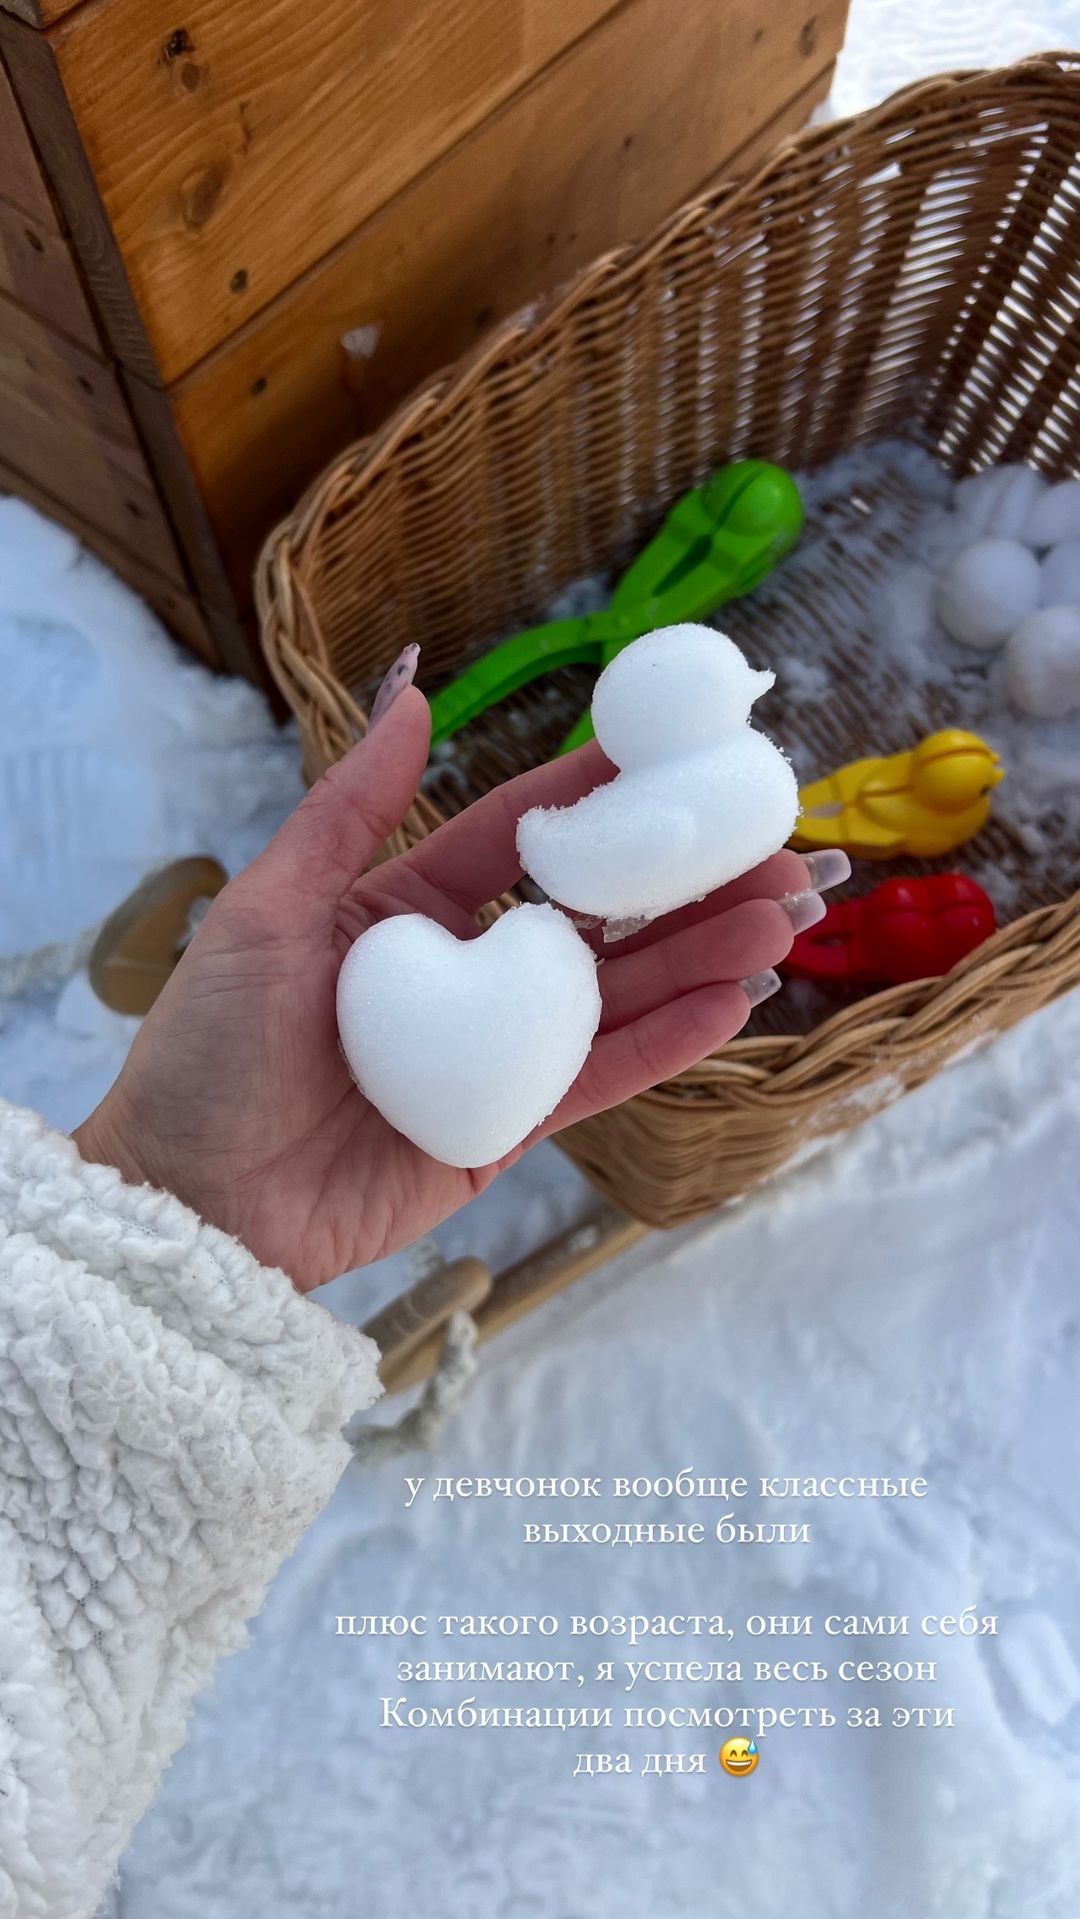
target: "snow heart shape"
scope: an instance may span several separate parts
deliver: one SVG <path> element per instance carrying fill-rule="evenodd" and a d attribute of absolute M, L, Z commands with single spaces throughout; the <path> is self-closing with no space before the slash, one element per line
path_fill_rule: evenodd
<path fill-rule="evenodd" d="M 644 921 L 674 910 L 731 881 L 780 849 L 790 836 L 799 810 L 796 779 L 780 749 L 748 725 L 751 704 L 774 684 L 774 673 L 753 671 L 731 638 L 707 627 L 685 623 L 645 635 L 616 655 L 597 681 L 591 710 L 596 735 L 607 756 L 621 769 L 617 777 L 567 808 L 532 808 L 518 823 L 517 846 L 523 867 L 551 898 L 570 908 L 610 921 Z"/>
<path fill-rule="evenodd" d="M 550 906 L 525 905 L 507 913 L 475 940 L 458 940 L 446 928 L 422 915 L 401 915 L 378 923 L 355 940 L 340 971 L 337 992 L 338 1028 L 346 1059 L 361 1091 L 395 1129 L 436 1160 L 460 1168 L 482 1167 L 502 1158 L 551 1113 L 579 1075 L 599 1023 L 601 1006 L 594 956 L 563 914 Z"/>

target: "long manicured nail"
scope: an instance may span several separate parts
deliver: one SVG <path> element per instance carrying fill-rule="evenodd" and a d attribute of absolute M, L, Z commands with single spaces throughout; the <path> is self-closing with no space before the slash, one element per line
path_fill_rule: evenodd
<path fill-rule="evenodd" d="M 780 897 L 777 903 L 788 916 L 795 934 L 799 934 L 823 919 L 827 910 L 825 902 L 817 892 L 809 890 Z"/>
<path fill-rule="evenodd" d="M 774 970 L 769 969 L 757 973 L 739 982 L 750 1003 L 752 1009 L 781 989 L 782 980 Z"/>
<path fill-rule="evenodd" d="M 852 869 L 849 857 L 842 849 L 832 848 L 805 856 L 804 862 L 807 870 L 810 888 L 818 893 L 840 884 L 850 877 Z"/>
<path fill-rule="evenodd" d="M 369 719 L 369 730 L 383 717 L 404 688 L 414 681 L 420 652 L 419 644 L 411 643 L 404 648 L 381 683 L 372 707 Z"/>

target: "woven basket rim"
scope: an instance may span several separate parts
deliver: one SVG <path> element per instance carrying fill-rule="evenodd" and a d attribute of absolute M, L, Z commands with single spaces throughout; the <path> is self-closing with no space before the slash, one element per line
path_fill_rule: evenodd
<path fill-rule="evenodd" d="M 297 694 L 325 718 L 359 737 L 366 729 L 368 715 L 336 679 L 303 583 L 303 563 L 342 491 L 371 484 L 413 433 L 446 417 L 496 363 L 510 361 L 517 342 L 542 343 L 564 317 L 622 274 L 633 273 L 704 216 L 728 217 L 808 153 L 827 164 L 830 153 L 841 159 L 850 132 L 910 126 L 913 116 L 944 110 L 966 89 L 1022 87 L 1080 72 L 1080 50 L 1054 50 L 1028 55 L 1006 66 L 954 69 L 903 85 L 873 108 L 785 137 L 745 179 L 718 182 L 693 196 L 642 240 L 604 253 L 548 294 L 495 324 L 465 356 L 431 374 L 393 412 L 379 429 L 347 445 L 264 541 L 255 570 L 255 595 L 266 662 L 291 708 Z M 866 1043 L 879 1044 L 894 1062 L 902 1055 L 904 1037 L 924 1049 L 938 1017 L 954 1016 L 950 1052 L 955 1052 L 955 1008 L 970 999 L 973 1038 L 979 1036 L 979 988 L 1008 974 L 1022 988 L 1029 961 L 1041 971 L 1057 947 L 1071 947 L 1080 924 L 1079 891 L 1036 908 L 1005 925 L 943 976 L 895 986 L 857 998 L 803 1033 L 737 1037 L 701 1064 L 636 1097 L 634 1104 L 688 1112 L 690 1089 L 713 1090 L 797 1103 L 802 1081 L 808 1103 L 866 1081 Z M 301 641 L 282 651 L 282 627 L 296 602 L 302 615 Z M 420 794 L 411 810 L 429 832 L 442 822 L 442 814 Z M 849 1043 L 856 1032 L 864 1050 L 854 1061 Z M 1066 976 L 1047 998 L 1067 991 L 1073 982 Z"/>
<path fill-rule="evenodd" d="M 306 487 L 293 508 L 268 534 L 259 552 L 254 574 L 255 598 L 268 657 L 273 643 L 275 559 L 285 549 L 294 561 L 302 558 L 341 484 L 372 479 L 416 428 L 439 420 L 518 339 L 539 340 L 591 294 L 621 273 L 632 271 L 666 248 L 682 227 L 694 224 L 707 209 L 732 214 L 794 156 L 842 149 L 845 136 L 853 129 L 875 130 L 916 107 L 942 105 L 964 87 L 1020 85 L 1029 80 L 1080 70 L 1079 49 L 1036 52 L 1005 66 L 950 70 L 903 85 L 873 108 L 786 136 L 745 178 L 719 181 L 684 202 L 645 238 L 600 255 L 554 289 L 493 325 L 470 351 L 431 374 L 400 403 L 380 427 L 345 446 L 331 464 Z"/>

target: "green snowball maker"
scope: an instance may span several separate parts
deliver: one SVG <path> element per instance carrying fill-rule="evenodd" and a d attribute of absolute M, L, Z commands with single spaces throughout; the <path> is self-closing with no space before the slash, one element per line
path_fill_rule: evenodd
<path fill-rule="evenodd" d="M 442 689 L 431 702 L 433 746 L 445 742 L 482 713 L 540 675 L 569 665 L 590 664 L 601 670 L 624 646 L 656 628 L 700 619 L 722 604 L 751 592 L 796 543 L 804 520 L 798 488 L 785 469 L 753 458 L 730 464 L 680 498 L 655 536 L 621 578 L 605 611 L 535 626 L 498 644 Z M 587 711 L 560 749 L 566 752 L 592 738 L 591 717 Z"/>

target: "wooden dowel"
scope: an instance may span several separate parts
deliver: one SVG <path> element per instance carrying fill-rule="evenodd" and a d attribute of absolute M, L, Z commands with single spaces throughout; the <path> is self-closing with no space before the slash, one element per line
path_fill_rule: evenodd
<path fill-rule="evenodd" d="M 635 1245 L 650 1229 L 606 1201 L 589 1221 L 562 1233 L 495 1279 L 487 1296 L 474 1312 L 480 1341 L 489 1338 L 590 1271 Z M 416 1341 L 379 1369 L 387 1393 L 398 1392 L 430 1376 L 437 1363 L 442 1344 L 441 1328 Z"/>
<path fill-rule="evenodd" d="M 475 1312 L 490 1293 L 494 1281 L 491 1272 L 478 1258 L 464 1257 L 422 1278 L 370 1319 L 362 1328 L 378 1345 L 381 1357 L 380 1372 L 383 1382 L 422 1344 L 434 1343 L 436 1352 L 441 1344 L 441 1330 L 454 1311 Z"/>

